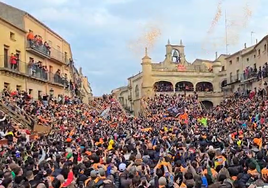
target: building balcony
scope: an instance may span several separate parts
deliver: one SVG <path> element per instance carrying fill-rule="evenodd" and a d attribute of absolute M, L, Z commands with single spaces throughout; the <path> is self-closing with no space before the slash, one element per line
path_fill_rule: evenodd
<path fill-rule="evenodd" d="M 239 75 L 234 75 L 229 77 L 228 79 L 227 77 L 227 85 L 225 86 L 235 84 L 237 83 L 240 83 L 242 79 L 241 74 L 237 74 Z"/>
<path fill-rule="evenodd" d="M 12 61 L 10 57 L 0 56 L 0 71 L 4 71 L 13 74 L 26 77 L 40 81 L 44 82 L 48 82 L 52 84 L 55 84 L 61 87 L 69 88 L 69 83 L 66 78 L 64 78 L 59 75 L 51 73 L 48 73 L 48 72 L 44 66 L 40 66 L 37 62 L 32 64 L 24 62 L 20 60 Z"/>
<path fill-rule="evenodd" d="M 12 60 L 10 56 L 0 56 L 0 70 L 3 71 L 4 71 L 16 74 L 25 75 L 26 71 L 26 67 L 25 62 L 20 61 L 19 59 L 13 60 Z"/>
<path fill-rule="evenodd" d="M 43 45 L 34 44 L 28 41 L 27 44 L 26 51 L 35 55 L 43 59 L 48 58 L 49 60 L 50 56 L 50 49 L 49 49 Z"/>
<path fill-rule="evenodd" d="M 67 53 L 63 53 L 60 51 L 53 48 L 51 48 L 50 59 L 52 61 L 55 63 L 62 65 L 61 64 L 67 65 L 68 63 L 69 65 L 69 60 L 67 56 Z"/>
<path fill-rule="evenodd" d="M 48 75 L 49 77 L 48 76 L 48 81 L 53 84 L 56 84 L 60 86 L 65 86 L 63 87 L 67 88 L 69 87 L 69 83 L 67 79 L 68 78 L 65 78 L 58 74 L 49 73 Z"/>

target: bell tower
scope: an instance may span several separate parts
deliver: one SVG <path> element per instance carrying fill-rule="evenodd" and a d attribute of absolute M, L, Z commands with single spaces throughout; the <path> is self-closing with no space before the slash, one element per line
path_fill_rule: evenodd
<path fill-rule="evenodd" d="M 165 62 L 169 64 L 173 63 L 177 63 L 186 64 L 185 53 L 184 54 L 184 49 L 185 45 L 184 47 L 182 40 L 180 40 L 180 44 L 178 45 L 171 45 L 169 40 L 168 39 L 168 44 L 166 46 L 166 57 Z"/>
<path fill-rule="evenodd" d="M 141 62 L 142 68 L 142 77 L 143 75 L 142 81 L 142 96 L 149 96 L 151 95 L 153 91 L 152 74 L 152 63 L 151 59 L 148 55 L 148 52 L 146 47 L 145 50 L 145 55 L 142 59 L 142 64 Z"/>

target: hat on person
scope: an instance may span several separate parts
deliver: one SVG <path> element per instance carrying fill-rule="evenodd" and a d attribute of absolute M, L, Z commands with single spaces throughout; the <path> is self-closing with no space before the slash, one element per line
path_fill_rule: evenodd
<path fill-rule="evenodd" d="M 167 181 L 165 177 L 160 177 L 158 181 L 160 186 L 164 186 L 167 185 Z"/>
<path fill-rule="evenodd" d="M 97 171 L 93 170 L 90 172 L 90 177 L 92 178 L 96 178 L 97 176 Z"/>
<path fill-rule="evenodd" d="M 125 163 L 121 163 L 119 166 L 119 171 L 122 172 L 126 170 L 126 164 Z"/>
<path fill-rule="evenodd" d="M 103 168 L 100 168 L 98 169 L 100 176 L 105 176 L 105 170 Z"/>

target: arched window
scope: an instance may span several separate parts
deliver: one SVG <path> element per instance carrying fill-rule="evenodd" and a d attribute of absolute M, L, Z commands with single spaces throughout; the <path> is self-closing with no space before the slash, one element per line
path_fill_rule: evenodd
<path fill-rule="evenodd" d="M 223 80 L 221 83 L 221 87 L 223 87 L 227 86 L 227 80 Z"/>
<path fill-rule="evenodd" d="M 179 63 L 181 62 L 180 52 L 178 50 L 174 49 L 172 52 L 172 62 Z"/>
<path fill-rule="evenodd" d="M 176 82 L 175 91 L 194 91 L 194 85 L 190 82 L 186 81 L 182 81 L 177 83 Z"/>
<path fill-rule="evenodd" d="M 135 94 L 136 98 L 139 98 L 139 88 L 137 84 L 135 87 Z"/>
<path fill-rule="evenodd" d="M 208 92 L 213 91 L 213 87 L 212 83 L 208 82 L 198 82 L 196 85 L 196 91 L 199 92 Z"/>
<path fill-rule="evenodd" d="M 154 85 L 154 88 L 155 92 L 173 92 L 173 86 L 171 82 L 165 81 L 158 81 L 160 82 L 156 82 Z"/>
<path fill-rule="evenodd" d="M 202 108 L 203 108 L 207 110 L 213 108 L 213 102 L 206 100 L 202 101 L 201 102 Z"/>

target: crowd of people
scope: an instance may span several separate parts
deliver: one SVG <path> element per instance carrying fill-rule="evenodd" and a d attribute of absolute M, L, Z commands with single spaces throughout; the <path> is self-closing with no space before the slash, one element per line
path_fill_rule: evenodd
<path fill-rule="evenodd" d="M 30 29 L 27 35 L 27 38 L 29 47 L 30 47 L 48 56 L 50 56 L 51 50 L 51 48 L 48 42 L 43 42 L 42 36 L 38 35 L 35 35 L 33 31 L 31 30 Z"/>
<path fill-rule="evenodd" d="M 41 97 L 36 102 L 25 92 L 14 92 L 2 91 L 2 100 L 7 105 L 18 108 L 18 112 L 25 116 L 29 116 L 38 124 L 50 127 L 50 133 L 29 139 L 30 130 L 21 132 L 19 125 L 7 118 L 0 111 L 0 123 L 1 127 L 0 136 L 8 139 L 8 144 L 0 146 L 0 181 L 1 187 L 40 188 L 106 187 L 125 188 L 132 187 L 147 188 L 152 187 L 211 188 L 221 188 L 225 187 L 244 188 L 248 187 L 252 188 L 264 186 L 268 183 L 268 155 L 267 128 L 268 102 L 266 95 L 258 92 L 249 92 L 247 96 L 236 93 L 236 96 L 225 100 L 219 105 L 211 109 L 205 109 L 200 105 L 197 94 L 187 96 L 178 94 L 171 95 L 163 94 L 143 99 L 144 108 L 146 112 L 136 117 L 127 116 L 118 101 L 111 95 L 106 95 L 93 99 L 89 104 L 85 104 L 77 97 L 62 97 L 56 100 L 47 96 Z"/>

